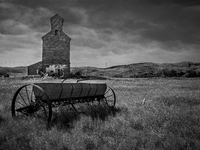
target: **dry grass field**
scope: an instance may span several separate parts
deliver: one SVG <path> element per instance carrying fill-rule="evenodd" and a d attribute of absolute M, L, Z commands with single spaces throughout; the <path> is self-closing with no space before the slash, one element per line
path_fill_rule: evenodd
<path fill-rule="evenodd" d="M 31 117 L 16 120 L 11 117 L 11 104 L 12 98 L 16 90 L 21 86 L 28 83 L 39 82 L 60 82 L 63 80 L 41 79 L 33 79 L 9 78 L 7 79 L 0 79 L 0 149 L 13 150 L 68 150 L 72 149 L 117 150 L 146 149 L 198 149 L 200 146 L 200 78 L 159 78 L 143 79 L 139 78 L 135 79 L 117 79 L 93 82 L 105 82 L 115 90 L 117 98 L 116 108 L 112 111 L 103 104 L 96 106 L 89 106 L 85 107 L 85 114 L 76 114 L 69 106 L 61 107 L 54 113 L 51 130 L 46 128 L 46 121 Z"/>

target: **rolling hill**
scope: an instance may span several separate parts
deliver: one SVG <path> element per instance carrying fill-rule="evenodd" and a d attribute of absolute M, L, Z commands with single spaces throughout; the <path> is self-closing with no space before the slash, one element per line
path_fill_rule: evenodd
<path fill-rule="evenodd" d="M 163 64 L 153 63 L 148 62 L 146 63 L 137 63 L 126 65 L 113 66 L 108 68 L 100 68 L 88 67 L 84 67 L 76 68 L 76 69 L 81 71 L 83 74 L 91 76 L 105 76 L 109 77 L 126 78 L 136 78 L 155 77 L 200 77 L 200 63 L 187 62 L 173 63 L 161 63 Z"/>
<path fill-rule="evenodd" d="M 7 77 L 11 75 L 12 74 L 20 74 L 18 73 L 23 74 L 27 73 L 26 72 L 26 67 L 24 66 L 21 66 L 17 67 L 0 67 L 0 77 L 3 76 Z"/>
<path fill-rule="evenodd" d="M 156 63 L 146 62 L 144 63 L 135 63 L 126 65 L 122 65 L 114 66 L 106 68 L 86 67 L 73 67 L 71 68 L 71 72 L 77 74 L 87 76 L 109 77 L 122 78 L 139 78 L 160 77 L 200 77 L 200 63 L 189 62 L 171 63 Z M 0 76 L 4 76 L 8 74 L 17 74 L 21 73 L 22 75 L 26 75 L 26 66 L 20 66 L 18 67 L 12 67 L 14 68 L 6 67 L 0 67 Z"/>

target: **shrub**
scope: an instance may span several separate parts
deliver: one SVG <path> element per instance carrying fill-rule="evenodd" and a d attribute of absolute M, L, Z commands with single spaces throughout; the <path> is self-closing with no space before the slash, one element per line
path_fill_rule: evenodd
<path fill-rule="evenodd" d="M 9 77 L 10 75 L 8 73 L 4 72 L 0 72 L 0 77 Z"/>
<path fill-rule="evenodd" d="M 118 78 L 122 78 L 124 76 L 120 74 L 117 74 L 112 77 Z"/>
<path fill-rule="evenodd" d="M 71 71 L 70 76 L 72 78 L 81 78 L 83 75 L 83 70 L 76 68 L 75 68 Z"/>
<path fill-rule="evenodd" d="M 9 77 L 9 74 L 5 74 L 4 77 Z"/>
<path fill-rule="evenodd" d="M 185 77 L 199 77 L 200 75 L 200 73 L 198 71 L 194 70 L 187 70 L 185 74 Z"/>
<path fill-rule="evenodd" d="M 169 69 L 163 69 L 162 71 L 164 76 L 167 77 L 177 77 L 178 76 L 176 70 L 172 69 L 171 70 Z"/>

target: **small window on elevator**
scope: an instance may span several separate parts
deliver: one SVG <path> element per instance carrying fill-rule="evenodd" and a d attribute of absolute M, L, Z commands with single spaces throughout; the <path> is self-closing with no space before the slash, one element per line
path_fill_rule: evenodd
<path fill-rule="evenodd" d="M 58 30 L 55 30 L 55 35 L 58 35 Z"/>

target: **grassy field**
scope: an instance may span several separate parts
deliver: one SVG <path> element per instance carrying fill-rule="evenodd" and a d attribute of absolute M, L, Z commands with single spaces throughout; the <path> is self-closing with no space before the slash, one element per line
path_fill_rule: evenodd
<path fill-rule="evenodd" d="M 200 78 L 177 78 L 127 79 L 119 79 L 93 82 L 105 82 L 114 89 L 117 97 L 117 101 L 116 108 L 112 111 L 107 108 L 103 103 L 97 107 L 91 106 L 86 106 L 84 114 L 77 114 L 67 106 L 59 108 L 54 114 L 51 129 L 47 130 L 45 121 L 29 117 L 18 120 L 11 118 L 11 104 L 12 98 L 16 90 L 22 85 L 35 82 L 59 82 L 62 80 L 40 79 L 19 79 L 0 79 L 0 149 L 13 150 L 45 150 L 91 149 L 120 150 L 143 149 L 199 149 L 200 145 Z"/>

